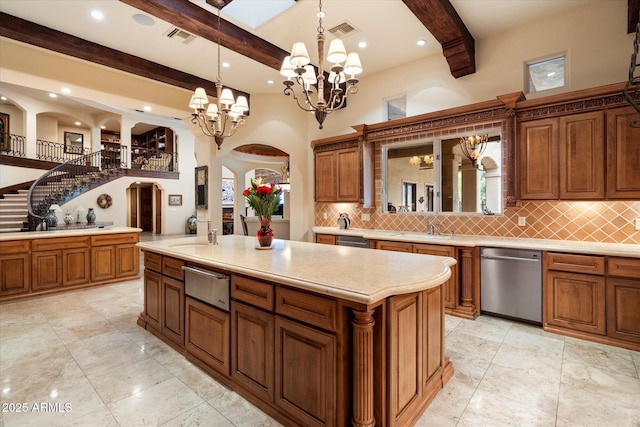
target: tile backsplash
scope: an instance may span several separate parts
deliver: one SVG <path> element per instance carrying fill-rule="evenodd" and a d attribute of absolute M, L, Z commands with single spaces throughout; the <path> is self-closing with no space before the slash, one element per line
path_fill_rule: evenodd
<path fill-rule="evenodd" d="M 635 231 L 635 220 L 640 217 L 640 201 L 608 201 L 586 202 L 548 201 L 523 201 L 520 208 L 506 208 L 504 214 L 490 216 L 446 213 L 438 215 L 443 232 L 455 231 L 456 234 L 582 241 L 635 244 L 640 244 L 640 231 Z M 351 220 L 351 228 L 372 229 L 413 232 L 425 232 L 425 214 L 401 213 L 392 214 L 382 213 L 380 208 L 363 208 L 357 203 L 315 203 L 315 224 L 319 226 L 337 227 L 338 213 L 347 212 Z M 524 217 L 526 225 L 518 226 L 518 217 Z M 362 221 L 362 214 L 369 214 L 369 221 Z"/>

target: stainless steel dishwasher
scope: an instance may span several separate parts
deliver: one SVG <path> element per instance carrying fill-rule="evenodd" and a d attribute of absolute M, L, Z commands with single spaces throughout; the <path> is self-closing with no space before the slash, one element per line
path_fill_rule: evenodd
<path fill-rule="evenodd" d="M 225 311 L 230 311 L 230 276 L 215 272 L 189 266 L 182 266 L 185 273 L 185 294 L 208 304 L 212 305 Z"/>
<path fill-rule="evenodd" d="M 542 270 L 541 251 L 518 249 L 481 247 L 481 311 L 490 314 L 541 324 L 542 320 Z"/>

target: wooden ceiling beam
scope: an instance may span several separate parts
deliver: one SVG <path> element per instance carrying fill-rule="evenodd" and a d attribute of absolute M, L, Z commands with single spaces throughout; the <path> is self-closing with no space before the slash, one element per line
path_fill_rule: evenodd
<path fill-rule="evenodd" d="M 283 60 L 290 53 L 223 19 L 220 20 L 220 31 L 218 31 L 218 21 L 216 15 L 186 0 L 119 0 L 126 4 L 174 25 L 190 33 L 216 43 L 220 42 L 220 45 L 267 66 L 279 71 Z"/>
<path fill-rule="evenodd" d="M 0 12 L 0 36 L 98 64 L 178 87 L 193 90 L 197 87 L 205 87 L 210 93 L 215 94 L 215 83 L 211 81 L 132 55 L 91 42 L 8 14 Z M 234 93 L 249 96 L 249 94 L 234 89 Z"/>
<path fill-rule="evenodd" d="M 460 17 L 448 0 L 402 0 L 405 4 L 427 29 L 442 45 L 444 55 L 449 65 L 451 74 L 456 78 L 475 73 L 475 40 Z"/>

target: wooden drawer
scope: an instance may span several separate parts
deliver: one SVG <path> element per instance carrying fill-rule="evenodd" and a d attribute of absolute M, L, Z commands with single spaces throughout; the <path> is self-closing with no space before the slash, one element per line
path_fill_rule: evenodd
<path fill-rule="evenodd" d="M 413 250 L 413 244 L 408 242 L 404 242 L 386 241 L 381 240 L 376 242 L 376 249 L 381 250 L 386 250 L 411 253 Z"/>
<path fill-rule="evenodd" d="M 455 247 L 449 246 L 436 245 L 428 244 L 413 244 L 413 253 L 425 254 L 429 255 L 450 257 L 455 258 Z"/>
<path fill-rule="evenodd" d="M 276 313 L 331 331 L 336 331 L 337 323 L 336 317 L 337 313 L 337 304 L 335 300 L 305 293 L 290 289 L 280 287 L 276 287 Z"/>
<path fill-rule="evenodd" d="M 144 265 L 146 269 L 152 270 L 157 272 L 162 273 L 162 256 L 158 254 L 144 251 Z"/>
<path fill-rule="evenodd" d="M 580 255 L 546 252 L 545 262 L 547 270 L 553 270 L 600 275 L 605 275 L 605 258 L 601 256 Z"/>
<path fill-rule="evenodd" d="M 32 251 L 46 251 L 62 249 L 89 248 L 90 238 L 88 237 L 74 237 L 42 239 L 32 241 Z"/>
<path fill-rule="evenodd" d="M 244 277 L 233 275 L 231 282 L 231 294 L 232 298 L 243 301 L 247 303 L 267 310 L 272 311 L 274 307 L 274 286 L 270 284 Z"/>
<path fill-rule="evenodd" d="M 0 242 L 0 254 L 24 253 L 29 252 L 30 248 L 30 240 L 17 240 L 13 241 L 6 241 Z"/>
<path fill-rule="evenodd" d="M 115 245 L 126 244 L 133 244 L 138 243 L 139 239 L 138 233 L 127 233 L 123 234 L 97 235 L 91 236 L 91 245 L 94 246 Z"/>
<path fill-rule="evenodd" d="M 335 235 L 323 234 L 316 234 L 316 243 L 321 244 L 337 245 L 336 244 L 336 240 L 337 240 Z"/>
<path fill-rule="evenodd" d="M 607 271 L 609 276 L 628 277 L 626 278 L 639 279 L 640 277 L 640 259 L 630 258 L 609 257 L 607 264 Z"/>
<path fill-rule="evenodd" d="M 173 278 L 184 282 L 184 271 L 182 267 L 185 263 L 181 260 L 180 260 L 164 256 L 162 258 L 162 274 Z"/>

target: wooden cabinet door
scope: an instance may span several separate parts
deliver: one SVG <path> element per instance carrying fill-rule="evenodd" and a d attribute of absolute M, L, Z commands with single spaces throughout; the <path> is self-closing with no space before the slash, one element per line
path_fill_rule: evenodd
<path fill-rule="evenodd" d="M 544 299 L 543 320 L 544 324 L 554 326 L 601 335 L 606 335 L 605 298 L 605 278 L 600 276 L 553 271 L 547 271 L 544 286 Z"/>
<path fill-rule="evenodd" d="M 34 252 L 31 257 L 32 261 L 32 290 L 40 290 L 61 287 L 63 283 L 62 266 L 62 251 L 46 251 L 42 252 Z"/>
<path fill-rule="evenodd" d="M 274 315 L 238 302 L 234 301 L 232 305 L 232 359 L 231 363 L 233 379 L 262 399 L 270 402 L 274 401 Z"/>
<path fill-rule="evenodd" d="M 63 286 L 77 285 L 87 283 L 90 281 L 90 269 L 91 265 L 90 250 L 87 248 L 80 248 L 76 249 L 67 249 L 62 252 L 63 276 Z"/>
<path fill-rule="evenodd" d="M 115 247 L 115 277 L 121 277 L 134 276 L 139 275 L 139 250 L 136 246 L 130 245 L 119 245 Z"/>
<path fill-rule="evenodd" d="M 337 172 L 338 180 L 336 201 L 341 202 L 360 202 L 360 157 L 358 147 L 354 148 L 346 149 L 337 151 Z"/>
<path fill-rule="evenodd" d="M 640 199 L 640 153 L 640 128 L 629 127 L 632 121 L 637 121 L 636 126 L 640 125 L 640 114 L 631 107 L 626 107 L 610 110 L 606 112 L 607 125 L 606 136 L 607 164 L 607 197 L 619 199 Z"/>
<path fill-rule="evenodd" d="M 557 199 L 559 195 L 558 186 L 558 119 L 545 119 L 521 123 L 519 130 L 518 148 L 520 193 L 520 199 Z"/>
<path fill-rule="evenodd" d="M 164 335 L 181 346 L 184 346 L 184 301 L 185 297 L 184 288 L 184 283 L 167 277 L 162 276 L 161 317 L 161 330 Z"/>
<path fill-rule="evenodd" d="M 605 195 L 604 151 L 604 115 L 602 111 L 573 115 L 560 118 L 560 199 L 603 199 Z"/>
<path fill-rule="evenodd" d="M 621 279 L 609 277 L 606 282 L 607 294 L 607 335 L 613 338 L 636 343 L 640 343 L 640 280 Z"/>
<path fill-rule="evenodd" d="M 336 414 L 336 377 L 337 373 L 336 352 L 336 338 L 326 333 L 321 332 L 299 323 L 290 321 L 277 315 L 275 321 L 275 404 L 280 408 L 300 421 L 303 426 L 333 426 L 337 425 Z"/>
<path fill-rule="evenodd" d="M 187 296 L 185 312 L 185 346 L 188 353 L 193 355 L 204 362 L 210 367 L 226 376 L 230 375 L 230 315 L 226 312 L 198 301 Z"/>
<path fill-rule="evenodd" d="M 423 385 L 426 394 L 428 390 L 435 395 L 442 386 L 439 373 L 444 364 L 444 342 L 443 331 L 444 326 L 443 303 L 443 293 L 444 287 L 437 287 L 423 292 L 423 308 L 422 319 L 424 330 L 422 342 L 423 364 Z"/>
<path fill-rule="evenodd" d="M 115 267 L 116 263 L 115 254 L 115 246 L 99 246 L 91 248 L 91 280 L 96 282 L 106 280 L 110 280 L 115 278 Z"/>
<path fill-rule="evenodd" d="M 403 426 L 409 424 L 410 416 L 413 416 L 422 402 L 421 398 L 423 390 L 423 344 L 422 293 L 416 293 L 389 297 L 387 306 L 388 328 L 389 400 L 389 426 Z"/>
<path fill-rule="evenodd" d="M 29 292 L 30 280 L 30 272 L 31 268 L 30 261 L 30 255 L 26 253 L 24 254 L 8 254 L 0 255 L 0 296 L 4 296 Z"/>
<path fill-rule="evenodd" d="M 444 295 L 444 306 L 451 309 L 456 308 L 458 301 L 458 290 L 459 286 L 458 281 L 458 264 L 450 267 L 451 271 L 451 277 L 444 283 L 442 287 Z M 418 244 L 413 244 L 413 252 L 421 254 L 450 257 L 455 259 L 455 247 L 438 245 Z"/>
<path fill-rule="evenodd" d="M 315 200 L 318 202 L 335 202 L 337 195 L 337 184 L 338 180 L 337 171 L 337 157 L 335 152 L 323 152 L 315 154 Z"/>
<path fill-rule="evenodd" d="M 144 309 L 146 321 L 151 327 L 159 331 L 161 330 L 161 309 L 162 303 L 161 299 L 162 293 L 162 276 L 159 274 L 145 269 L 144 276 Z"/>

